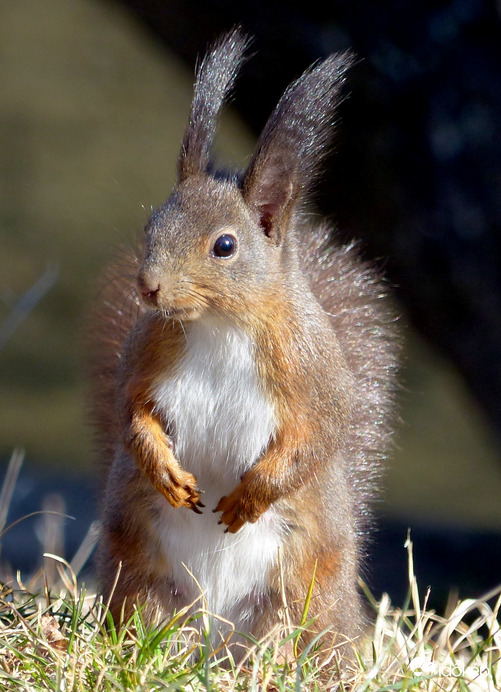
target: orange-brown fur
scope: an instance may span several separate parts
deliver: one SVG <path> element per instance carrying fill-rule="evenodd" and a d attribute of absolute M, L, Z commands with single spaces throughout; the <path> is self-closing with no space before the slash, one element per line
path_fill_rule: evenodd
<path fill-rule="evenodd" d="M 363 620 L 357 585 L 368 511 L 390 436 L 396 349 L 391 315 L 380 301 L 384 293 L 378 275 L 361 262 L 354 247 L 327 248 L 328 229 L 305 224 L 299 208 L 328 135 L 327 113 L 337 97 L 338 84 L 347 60 L 331 58 L 303 77 L 285 95 L 261 138 L 244 179 L 212 177 L 208 166 L 214 120 L 223 97 L 216 87 L 218 73 L 228 89 L 241 56 L 243 40 L 233 33 L 220 44 L 199 72 L 190 122 L 180 158 L 178 184 L 168 202 L 153 215 L 148 225 L 142 261 L 132 261 L 141 302 L 132 292 L 133 281 L 109 278 L 94 354 L 94 413 L 107 470 L 99 564 L 102 586 L 115 619 L 139 602 L 148 622 L 156 622 L 189 604 L 185 582 L 176 578 L 172 555 L 165 551 L 165 535 L 171 530 L 160 501 L 163 497 L 176 512 L 173 528 L 187 512 L 204 513 L 194 526 L 210 526 L 212 540 L 223 541 L 223 531 L 241 536 L 251 523 L 276 536 L 280 549 L 265 569 L 265 583 L 250 584 L 244 625 L 257 637 L 280 620 L 285 598 L 292 622 L 299 624 L 313 573 L 315 580 L 310 608 L 312 634 L 330 628 L 340 642 L 359 636 Z M 192 327 L 207 318 L 222 318 L 246 354 L 251 355 L 256 386 L 254 395 L 272 406 L 274 429 L 263 452 L 240 477 L 235 468 L 220 468 L 234 480 L 230 488 L 224 475 L 214 506 L 203 507 L 204 491 L 218 492 L 219 487 L 199 488 L 199 478 L 176 457 L 177 432 L 157 394 L 159 384 L 176 380 L 184 366 Z M 215 242 L 223 233 L 238 237 L 237 253 L 220 261 L 211 254 Z M 297 144 L 313 113 L 319 121 L 315 142 L 303 150 Z M 212 511 L 220 522 L 221 539 L 210 522 Z M 227 411 L 232 421 L 238 412 Z"/>
<path fill-rule="evenodd" d="M 165 339 L 165 321 L 155 314 L 152 319 L 146 321 L 145 328 L 135 349 L 137 359 L 130 365 L 134 374 L 127 383 L 121 404 L 125 413 L 124 426 L 124 437 L 125 447 L 133 456 L 139 469 L 147 476 L 155 489 L 163 494 L 174 507 L 183 506 L 195 509 L 200 501 L 200 496 L 194 476 L 182 469 L 172 450 L 172 445 L 165 426 L 154 411 L 151 399 L 151 388 L 156 374 L 173 366 L 176 360 L 182 339 L 182 332 L 179 324 L 170 324 L 169 339 Z"/>

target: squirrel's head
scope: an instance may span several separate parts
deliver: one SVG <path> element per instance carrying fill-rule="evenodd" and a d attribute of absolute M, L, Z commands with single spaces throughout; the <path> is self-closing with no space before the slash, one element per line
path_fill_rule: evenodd
<path fill-rule="evenodd" d="M 205 58 L 198 70 L 191 112 L 178 163 L 178 183 L 167 202 L 154 212 L 146 227 L 144 255 L 138 274 L 138 291 L 145 304 L 180 320 L 194 319 L 208 310 L 240 317 L 247 312 L 251 315 L 261 303 L 270 302 L 287 282 L 287 276 L 297 265 L 295 257 L 297 251 L 294 228 L 298 213 L 305 202 L 332 137 L 334 108 L 338 101 L 340 85 L 351 62 L 350 55 L 331 56 L 306 72 L 285 92 L 259 138 L 254 155 L 246 171 L 239 178 L 212 174 L 210 157 L 218 113 L 233 84 L 247 44 L 245 37 L 235 30 L 222 39 Z"/>
<path fill-rule="evenodd" d="M 272 276 L 277 274 L 281 254 L 277 245 L 260 230 L 257 215 L 253 215 L 245 202 L 238 184 L 231 180 L 217 180 L 204 174 L 191 176 L 177 186 L 166 203 L 153 213 L 146 227 L 144 256 L 138 274 L 138 288 L 142 298 L 147 305 L 161 310 L 167 315 L 183 320 L 193 320 L 207 310 L 239 316 L 245 307 L 259 292 L 268 290 Z"/>

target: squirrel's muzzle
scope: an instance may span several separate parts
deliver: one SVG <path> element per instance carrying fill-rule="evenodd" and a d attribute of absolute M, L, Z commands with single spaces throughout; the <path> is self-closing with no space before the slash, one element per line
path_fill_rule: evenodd
<path fill-rule="evenodd" d="M 157 306 L 161 286 L 160 282 L 156 277 L 150 276 L 144 273 L 140 272 L 137 277 L 137 286 L 140 297 L 147 304 L 153 306 Z"/>

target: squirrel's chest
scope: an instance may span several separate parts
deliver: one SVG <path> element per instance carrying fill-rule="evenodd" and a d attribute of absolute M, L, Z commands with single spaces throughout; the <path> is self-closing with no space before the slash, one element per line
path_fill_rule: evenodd
<path fill-rule="evenodd" d="M 240 481 L 240 476 L 263 454 L 276 427 L 274 408 L 262 389 L 257 375 L 252 344 L 245 332 L 227 321 L 206 318 L 186 326 L 185 346 L 176 363 L 162 376 L 158 378 L 153 394 L 156 407 L 168 425 L 174 444 L 174 452 L 182 467 L 196 476 L 206 507 L 201 516 L 185 508 L 173 508 L 159 496 L 157 517 L 153 529 L 169 566 L 169 577 L 182 597 L 180 603 L 190 602 L 199 596 L 199 583 L 210 609 L 242 623 L 265 589 L 267 574 L 276 557 L 280 540 L 280 523 L 271 508 L 254 524 L 247 524 L 236 534 L 226 534 L 218 522 L 219 517 L 211 512 L 221 497 L 233 491 Z"/>
<path fill-rule="evenodd" d="M 223 478 L 232 490 L 239 476 L 257 460 L 268 444 L 276 426 L 274 407 L 265 394 L 258 377 L 254 359 L 254 351 L 250 338 L 241 328 L 225 320 L 208 317 L 187 325 L 185 345 L 176 363 L 163 375 L 158 378 L 154 391 L 155 404 L 164 419 L 168 422 L 174 445 L 174 451 L 183 467 L 195 474 L 201 483 L 217 478 L 220 484 Z"/>

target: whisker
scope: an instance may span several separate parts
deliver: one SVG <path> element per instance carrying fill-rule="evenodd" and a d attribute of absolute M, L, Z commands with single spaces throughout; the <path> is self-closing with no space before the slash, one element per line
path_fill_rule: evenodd
<path fill-rule="evenodd" d="M 187 342 L 187 335 L 184 324 L 181 320 L 180 322 L 180 326 L 184 336 L 185 342 L 186 344 Z"/>

